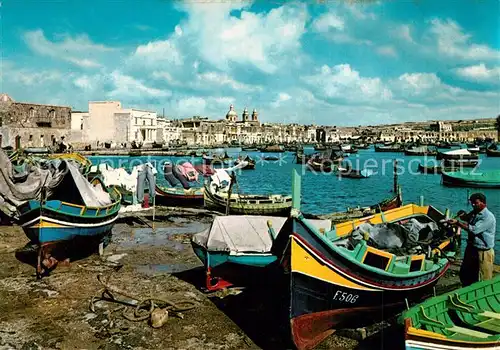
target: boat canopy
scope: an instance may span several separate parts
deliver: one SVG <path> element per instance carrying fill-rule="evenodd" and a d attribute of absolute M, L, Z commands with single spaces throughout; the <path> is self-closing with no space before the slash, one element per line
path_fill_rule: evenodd
<path fill-rule="evenodd" d="M 45 188 L 46 196 L 46 200 L 56 199 L 74 204 L 78 204 L 95 207 L 111 204 L 111 200 L 109 194 L 99 187 L 93 187 L 80 172 L 76 164 L 61 159 L 41 160 L 31 164 L 24 163 L 22 166 L 14 166 L 9 159 L 5 152 L 1 149 L 0 154 L 0 209 L 8 215 L 15 216 L 16 207 L 25 203 L 30 200 L 39 200 L 41 196 L 42 188 Z"/>
<path fill-rule="evenodd" d="M 267 222 L 270 221 L 275 232 L 279 232 L 288 218 L 284 217 L 259 216 L 216 216 L 210 228 L 193 236 L 194 242 L 210 251 L 218 251 L 229 252 L 233 254 L 253 252 L 254 253 L 269 253 L 271 249 L 273 242 L 268 230 Z M 309 220 L 316 228 L 325 230 L 325 232 L 331 229 L 331 220 Z"/>
<path fill-rule="evenodd" d="M 444 152 L 444 154 L 449 155 L 471 155 L 471 152 L 469 150 L 465 149 L 458 149 L 456 150 L 455 150 Z"/>

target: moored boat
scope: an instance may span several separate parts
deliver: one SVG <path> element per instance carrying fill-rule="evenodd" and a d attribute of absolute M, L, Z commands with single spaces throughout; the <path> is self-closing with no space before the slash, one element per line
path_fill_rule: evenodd
<path fill-rule="evenodd" d="M 403 150 L 401 146 L 396 144 L 394 145 L 388 145 L 390 146 L 384 145 L 375 145 L 375 152 L 402 152 Z"/>
<path fill-rule="evenodd" d="M 433 156 L 437 154 L 436 148 L 432 148 L 427 146 L 420 146 L 418 147 L 414 147 L 406 149 L 405 148 L 404 154 L 407 156 Z"/>
<path fill-rule="evenodd" d="M 418 170 L 420 173 L 429 174 L 441 174 L 442 172 L 442 166 L 440 165 L 434 165 L 430 166 L 419 164 L 418 165 Z"/>
<path fill-rule="evenodd" d="M 400 316 L 399 322 L 404 325 L 405 341 L 405 350 L 427 350 L 448 349 L 452 350 L 471 349 L 500 349 L 500 303 L 499 299 L 500 291 L 500 275 L 490 280 L 478 282 L 471 285 L 442 295 L 436 296 L 410 308 Z"/>
<path fill-rule="evenodd" d="M 280 153 L 285 152 L 284 148 L 282 146 L 278 145 L 270 145 L 260 148 L 260 152 L 267 153 Z"/>
<path fill-rule="evenodd" d="M 254 159 L 250 158 L 251 157 L 247 155 L 246 157 L 242 158 L 241 157 L 235 160 L 234 164 L 237 165 L 244 161 L 245 162 L 248 164 L 246 165 L 240 169 L 247 170 L 251 170 L 255 169 L 255 167 L 256 163 Z"/>
<path fill-rule="evenodd" d="M 239 284 L 245 285 L 248 281 L 248 274 L 251 270 L 265 267 L 276 261 L 276 257 L 270 252 L 275 237 L 269 234 L 267 225 L 271 225 L 278 232 L 286 221 L 286 217 L 237 215 L 235 216 L 216 216 L 210 228 L 193 236 L 191 243 L 195 253 L 205 266 L 206 272 L 206 288 L 211 291 Z M 320 229 L 329 230 L 331 226 L 330 220 L 311 220 L 313 224 Z"/>
<path fill-rule="evenodd" d="M 273 245 L 272 251 L 276 255 L 285 275 L 284 288 L 288 289 L 286 306 L 292 339 L 297 349 L 311 349 L 333 332 L 333 328 L 358 327 L 392 316 L 403 309 L 408 301 L 419 300 L 430 293 L 433 287 L 449 267 L 449 258 L 454 253 L 445 251 L 451 248 L 456 232 L 439 224 L 446 216 L 431 206 L 418 206 L 411 204 L 368 217 L 335 225 L 330 232 L 322 232 L 309 223 L 300 212 L 299 201 L 295 201 L 291 216 L 283 226 Z M 295 172 L 294 189 L 294 200 L 300 184 Z"/>
<path fill-rule="evenodd" d="M 442 183 L 447 186 L 454 187 L 462 187 L 485 188 L 500 188 L 500 170 L 493 170 L 489 171 L 455 172 L 442 172 Z"/>
<path fill-rule="evenodd" d="M 156 204 L 161 205 L 169 206 L 190 207 L 203 207 L 204 203 L 204 188 L 192 188 L 186 189 L 178 187 L 166 187 L 156 184 L 156 196 L 155 200 Z"/>
<path fill-rule="evenodd" d="M 459 150 L 454 150 L 446 152 L 438 152 L 436 156 L 437 161 L 438 160 L 468 160 L 470 159 L 475 160 L 479 159 L 477 153 L 470 152 L 469 150 L 465 149 L 457 149 Z"/>
<path fill-rule="evenodd" d="M 94 239 L 100 240 L 105 235 L 110 232 L 117 218 L 120 207 L 121 195 L 115 188 L 108 189 L 97 177 L 90 185 L 76 169 L 70 167 L 68 172 L 58 188 L 47 198 L 29 200 L 18 207 L 19 216 L 18 223 L 23 229 L 31 243 L 38 245 L 38 252 L 37 275 L 40 276 L 53 268 L 61 258 L 65 258 L 66 248 L 76 241 L 90 242 Z M 42 188 L 42 197 L 44 197 Z"/>
<path fill-rule="evenodd" d="M 232 186 L 233 180 L 225 170 L 221 169 L 216 169 L 215 174 L 211 177 L 209 182 L 205 183 L 204 195 L 205 207 L 213 209 L 222 212 L 229 210 L 229 214 L 246 215 L 286 216 L 289 214 L 291 207 L 291 196 L 275 194 L 271 195 L 247 194 L 240 194 L 232 192 Z"/>
<path fill-rule="evenodd" d="M 494 147 L 490 147 L 486 148 L 486 152 L 485 152 L 488 157 L 500 157 L 500 149 L 499 151 L 496 145 Z"/>
<path fill-rule="evenodd" d="M 373 174 L 372 170 L 368 169 L 362 169 L 362 170 L 350 168 L 338 167 L 337 170 L 338 177 L 358 179 L 371 177 L 370 176 Z"/>

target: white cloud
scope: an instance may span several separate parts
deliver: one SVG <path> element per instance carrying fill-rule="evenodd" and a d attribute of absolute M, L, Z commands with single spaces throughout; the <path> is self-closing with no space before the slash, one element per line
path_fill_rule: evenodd
<path fill-rule="evenodd" d="M 441 80 L 433 73 L 405 73 L 399 77 L 395 84 L 403 95 L 410 96 L 425 95 L 430 91 L 441 87 Z"/>
<path fill-rule="evenodd" d="M 111 80 L 114 84 L 114 89 L 108 93 L 109 96 L 115 98 L 128 98 L 132 97 L 136 98 L 143 97 L 141 98 L 156 97 L 166 97 L 171 95 L 171 92 L 168 90 L 149 87 L 140 81 L 136 79 L 131 76 L 126 75 L 118 71 L 113 71 L 110 75 Z"/>
<path fill-rule="evenodd" d="M 382 82 L 380 78 L 365 78 L 360 76 L 359 72 L 353 70 L 349 64 L 343 64 L 330 67 L 324 64 L 319 71 L 318 74 L 304 77 L 303 80 L 311 86 L 318 88 L 320 93 L 327 98 L 345 101 L 351 101 L 375 103 L 382 101 L 390 100 L 392 96 L 391 91 Z"/>
<path fill-rule="evenodd" d="M 40 86 L 48 83 L 60 81 L 64 77 L 62 73 L 56 70 L 44 70 L 20 69 L 9 69 L 9 78 L 13 81 L 19 84 L 26 86 Z"/>
<path fill-rule="evenodd" d="M 401 25 L 397 27 L 396 28 L 394 34 L 398 37 L 409 43 L 410 43 L 414 44 L 415 42 L 412 36 L 411 31 L 410 25 L 404 24 L 406 25 Z"/>
<path fill-rule="evenodd" d="M 279 108 L 283 103 L 284 102 L 291 100 L 292 97 L 287 93 L 283 92 L 280 92 L 275 100 L 270 104 L 272 108 Z"/>
<path fill-rule="evenodd" d="M 381 55 L 391 57 L 396 57 L 398 56 L 396 51 L 394 47 L 391 45 L 384 45 L 386 46 L 381 46 L 377 48 L 377 52 Z"/>
<path fill-rule="evenodd" d="M 483 82 L 500 83 L 500 66 L 495 67 L 490 69 L 486 67 L 485 63 L 481 63 L 477 65 L 460 68 L 455 69 L 455 73 L 462 78 L 466 80 L 479 82 Z"/>
<path fill-rule="evenodd" d="M 288 54 L 297 53 L 300 46 L 300 39 L 305 31 L 305 24 L 308 17 L 306 4 L 285 5 L 271 10 L 267 13 L 254 13 L 244 10 L 250 5 L 244 2 L 235 2 L 203 4 L 192 4 L 188 2 L 181 7 L 188 13 L 188 20 L 182 26 L 182 39 L 195 45 L 201 58 L 205 61 L 224 71 L 230 68 L 233 63 L 253 66 L 264 72 L 275 73 L 283 62 L 283 58 Z M 241 10 L 240 18 L 230 15 L 231 10 Z"/>
<path fill-rule="evenodd" d="M 244 92 L 261 91 L 263 87 L 259 86 L 255 86 L 239 82 L 234 79 L 225 73 L 209 72 L 197 74 L 198 86 L 202 87 L 211 88 L 215 86 L 226 86 L 234 90 Z"/>
<path fill-rule="evenodd" d="M 136 64 L 147 65 L 152 67 L 176 65 L 178 66 L 183 64 L 183 57 L 172 38 L 168 40 L 153 41 L 146 44 L 138 46 L 132 56 L 132 61 Z"/>
<path fill-rule="evenodd" d="M 72 37 L 65 35 L 64 40 L 57 42 L 53 42 L 48 40 L 41 29 L 24 33 L 24 40 L 31 50 L 41 55 L 63 60 L 74 64 L 83 68 L 93 68 L 100 67 L 101 65 L 94 56 L 104 53 L 113 51 L 114 49 L 103 45 L 94 43 L 85 35 L 81 35 L 74 37 Z"/>
<path fill-rule="evenodd" d="M 437 46 L 440 53 L 445 56 L 466 60 L 496 60 L 500 59 L 500 51 L 493 49 L 486 45 L 473 43 L 471 41 L 471 35 L 464 33 L 461 27 L 454 21 L 449 19 L 445 21 L 440 19 L 434 19 L 430 21 L 430 32 L 435 38 L 437 42 Z"/>
<path fill-rule="evenodd" d="M 342 31 L 344 30 L 345 26 L 344 20 L 335 14 L 330 12 L 329 12 L 322 15 L 315 19 L 312 26 L 318 32 L 322 33 L 327 32 L 331 29 Z"/>

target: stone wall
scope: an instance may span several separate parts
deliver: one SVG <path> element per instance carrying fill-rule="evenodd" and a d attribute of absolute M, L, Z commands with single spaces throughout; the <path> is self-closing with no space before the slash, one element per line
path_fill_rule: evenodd
<path fill-rule="evenodd" d="M 60 140 L 63 135 L 68 140 L 70 136 L 71 118 L 71 108 L 63 106 L 45 105 L 15 102 L 11 101 L 2 101 L 0 104 L 0 113 L 1 125 L 0 130 L 2 147 L 11 146 L 15 148 L 18 146 L 23 147 L 40 147 L 53 145 L 53 139 Z"/>
<path fill-rule="evenodd" d="M 118 143 L 131 142 L 127 138 L 129 132 L 130 120 L 130 113 L 115 113 L 113 117 L 114 119 L 114 132 L 112 140 Z"/>

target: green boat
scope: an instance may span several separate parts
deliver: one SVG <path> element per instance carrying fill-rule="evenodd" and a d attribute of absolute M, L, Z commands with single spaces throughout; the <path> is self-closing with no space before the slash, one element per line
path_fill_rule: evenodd
<path fill-rule="evenodd" d="M 444 349 L 500 349 L 500 275 L 491 280 L 479 282 L 446 294 L 432 298 L 411 308 L 403 313 L 399 320 L 405 326 L 405 350 Z"/>
<path fill-rule="evenodd" d="M 485 171 L 481 172 L 477 171 L 467 172 L 450 172 L 442 171 L 442 183 L 447 186 L 458 187 L 464 187 L 487 188 L 500 188 L 500 170 L 493 170 L 491 171 Z"/>

